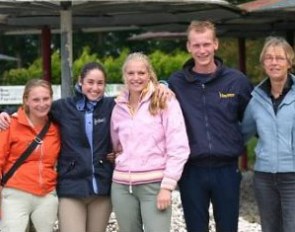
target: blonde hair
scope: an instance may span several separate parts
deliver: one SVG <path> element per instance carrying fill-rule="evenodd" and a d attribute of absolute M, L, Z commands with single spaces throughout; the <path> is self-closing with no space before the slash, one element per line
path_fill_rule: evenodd
<path fill-rule="evenodd" d="M 264 45 L 260 54 L 260 63 L 263 64 L 263 61 L 265 57 L 266 52 L 269 47 L 280 47 L 284 50 L 286 57 L 287 60 L 292 70 L 292 68 L 294 65 L 294 51 L 290 44 L 282 37 L 277 37 L 271 36 L 266 38 Z"/>
<path fill-rule="evenodd" d="M 210 21 L 199 21 L 193 20 L 195 21 L 191 21 L 191 22 L 187 29 L 187 39 L 189 39 L 189 34 L 191 31 L 200 32 L 204 32 L 206 30 L 211 30 L 213 35 L 213 38 L 214 40 L 217 39 L 216 34 L 216 28 L 214 24 Z"/>
<path fill-rule="evenodd" d="M 27 105 L 25 104 L 25 100 L 27 100 L 29 96 L 31 90 L 36 87 L 43 87 L 49 90 L 51 98 L 53 97 L 53 92 L 51 84 L 48 81 L 40 79 L 31 79 L 26 83 L 23 94 L 23 103 L 22 105 L 24 110 L 27 114 L 29 113 L 29 109 Z"/>
<path fill-rule="evenodd" d="M 123 63 L 122 70 L 123 80 L 124 82 L 125 76 L 126 68 L 129 62 L 134 60 L 138 60 L 142 62 L 145 66 L 147 70 L 148 74 L 150 78 L 150 83 L 156 88 L 158 85 L 158 79 L 153 67 L 148 57 L 144 54 L 140 52 L 136 52 L 129 54 L 125 60 L 124 65 Z M 162 110 L 166 108 L 166 103 L 161 101 L 160 100 L 156 92 L 157 91 L 153 91 L 151 98 L 151 101 L 149 107 L 149 111 L 152 115 L 156 115 L 161 110 Z M 145 94 L 145 92 L 142 93 Z M 148 90 L 143 90 L 146 91 Z"/>

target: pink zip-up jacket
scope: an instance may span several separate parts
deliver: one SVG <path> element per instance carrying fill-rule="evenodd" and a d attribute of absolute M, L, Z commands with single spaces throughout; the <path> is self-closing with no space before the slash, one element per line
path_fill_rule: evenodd
<path fill-rule="evenodd" d="M 167 108 L 155 116 L 151 115 L 148 109 L 154 88 L 150 85 L 149 91 L 143 97 L 135 114 L 131 115 L 128 105 L 128 91 L 123 92 L 116 100 L 116 104 L 112 112 L 111 125 L 111 133 L 113 145 L 115 151 L 123 151 L 117 157 L 115 163 L 115 168 L 113 176 L 113 181 L 117 183 L 125 184 L 129 186 L 147 183 L 161 182 L 161 188 L 174 190 L 182 173 L 184 165 L 188 158 L 190 152 L 183 115 L 178 101 L 174 98 L 167 102 Z"/>

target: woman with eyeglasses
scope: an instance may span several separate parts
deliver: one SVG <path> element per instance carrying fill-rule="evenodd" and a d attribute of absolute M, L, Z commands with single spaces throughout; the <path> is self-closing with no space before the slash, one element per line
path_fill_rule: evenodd
<path fill-rule="evenodd" d="M 295 207 L 295 76 L 291 74 L 291 70 L 294 63 L 294 52 L 292 47 L 288 44 L 286 40 L 280 37 L 269 37 L 265 42 L 264 46 L 260 55 L 260 61 L 265 73 L 267 77 L 252 91 L 252 98 L 246 109 L 242 125 L 242 129 L 246 140 L 255 135 L 258 135 L 258 141 L 255 149 L 256 157 L 254 168 L 254 189 L 256 198 L 258 205 L 262 229 L 263 232 L 295 232 L 295 215 L 294 211 Z"/>

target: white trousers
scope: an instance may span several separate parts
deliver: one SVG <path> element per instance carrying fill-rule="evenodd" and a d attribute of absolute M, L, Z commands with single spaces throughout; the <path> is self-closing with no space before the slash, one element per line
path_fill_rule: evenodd
<path fill-rule="evenodd" d="M 11 188 L 3 188 L 2 193 L 2 216 L 3 232 L 25 232 L 30 218 L 37 232 L 52 232 L 55 223 L 57 219 L 58 201 L 57 197 L 54 191 L 44 196 L 38 196 L 19 190 Z"/>

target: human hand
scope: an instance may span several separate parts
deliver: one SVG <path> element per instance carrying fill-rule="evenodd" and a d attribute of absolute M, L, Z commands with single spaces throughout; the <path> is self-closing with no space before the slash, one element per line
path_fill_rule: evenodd
<path fill-rule="evenodd" d="M 0 115 L 0 130 L 5 130 L 9 128 L 10 124 L 11 121 L 10 116 L 8 113 L 4 112 L 3 111 Z"/>
<path fill-rule="evenodd" d="M 160 210 L 164 210 L 168 208 L 170 205 L 171 207 L 172 201 L 172 197 L 171 190 L 161 188 L 159 194 L 158 192 L 157 201 L 157 208 Z"/>
<path fill-rule="evenodd" d="M 106 158 L 109 162 L 114 163 L 116 158 L 118 157 L 118 154 L 119 156 L 121 152 L 112 152 L 108 154 L 107 154 Z"/>
<path fill-rule="evenodd" d="M 156 93 L 161 102 L 166 102 L 167 100 L 171 100 L 171 98 L 175 96 L 174 92 L 170 90 L 167 86 L 167 85 L 161 83 L 157 85 L 156 89 Z"/>
<path fill-rule="evenodd" d="M 114 163 L 115 162 L 115 158 L 116 158 L 115 152 L 110 152 L 112 153 L 107 154 L 106 158 L 109 162 Z"/>

